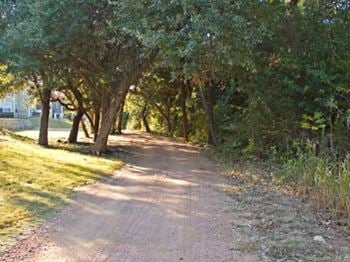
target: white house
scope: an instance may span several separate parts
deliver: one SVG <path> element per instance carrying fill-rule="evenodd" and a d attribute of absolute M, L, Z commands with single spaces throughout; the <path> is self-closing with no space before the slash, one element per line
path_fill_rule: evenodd
<path fill-rule="evenodd" d="M 33 112 L 35 111 L 35 108 L 29 104 L 29 98 L 28 94 L 24 91 L 23 91 L 16 93 L 7 95 L 3 100 L 0 100 L 0 113 L 13 113 L 14 117 L 19 118 L 24 118 L 31 117 Z"/>
<path fill-rule="evenodd" d="M 0 118 L 2 113 L 13 113 L 14 118 L 26 118 L 36 116 L 40 116 L 41 112 L 41 106 L 42 105 L 38 104 L 34 107 L 31 102 L 31 98 L 26 91 L 19 92 L 7 95 L 4 99 L 0 100 Z M 57 102 L 52 102 L 50 108 L 50 117 L 54 119 L 63 119 L 64 113 L 64 108 Z"/>

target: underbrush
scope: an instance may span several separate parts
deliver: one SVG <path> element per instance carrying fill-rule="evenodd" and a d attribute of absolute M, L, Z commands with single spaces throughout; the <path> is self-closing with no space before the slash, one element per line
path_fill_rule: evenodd
<path fill-rule="evenodd" d="M 289 184 L 293 186 L 301 193 L 311 196 L 316 202 L 320 204 L 320 207 L 324 207 L 331 211 L 335 216 L 346 216 L 350 220 L 350 159 L 346 158 L 342 160 L 336 160 L 321 156 L 315 156 L 304 154 L 292 159 L 288 160 L 285 164 L 282 172 L 276 177 L 280 182 Z"/>
<path fill-rule="evenodd" d="M 306 196 L 312 199 L 319 209 L 324 209 L 335 218 L 341 218 L 342 221 L 347 220 L 346 224 L 350 225 L 350 157 L 346 157 L 341 159 L 323 155 L 318 156 L 312 153 L 305 153 L 291 156 L 286 160 L 277 154 L 270 155 L 264 160 L 258 157 L 247 147 L 242 150 L 241 148 L 225 144 L 217 148 L 208 149 L 207 152 L 216 159 L 220 160 L 231 166 L 235 166 L 241 162 L 247 163 L 245 165 L 261 166 L 261 163 L 265 163 L 264 165 L 269 167 L 276 183 L 284 187 L 288 187 L 300 195 Z M 259 171 L 264 174 L 263 168 Z"/>

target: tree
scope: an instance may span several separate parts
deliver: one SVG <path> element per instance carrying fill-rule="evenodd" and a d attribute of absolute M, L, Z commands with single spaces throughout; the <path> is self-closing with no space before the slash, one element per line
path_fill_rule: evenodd
<path fill-rule="evenodd" d="M 76 111 L 69 141 L 75 142 L 82 114 L 87 116 L 94 132 L 95 143 L 91 151 L 98 155 L 107 150 L 108 137 L 119 115 L 118 125 L 120 129 L 125 99 L 131 85 L 136 86 L 138 108 L 133 110 L 147 130 L 160 130 L 171 136 L 181 135 L 187 140 L 205 140 L 214 145 L 237 148 L 264 157 L 273 149 L 285 153 L 301 141 L 311 141 L 320 148 L 322 144 L 332 143 L 331 148 L 346 147 L 348 114 L 349 50 L 349 4 L 345 1 L 205 1 L 197 0 L 175 1 L 92 1 L 1 1 L 0 35 L 0 62 L 16 83 L 28 83 L 42 100 L 43 108 L 40 143 L 47 145 L 47 118 L 52 90 L 60 90 Z"/>
<path fill-rule="evenodd" d="M 18 2 L 8 1 L 7 6 L 8 13 L 11 17 L 7 19 L 6 24 L 0 39 L 0 56 L 6 62 L 9 71 L 18 78 L 28 82 L 40 99 L 42 106 L 41 123 L 39 137 L 39 145 L 48 146 L 48 124 L 50 105 L 51 92 L 56 86 L 61 84 L 61 80 L 56 77 L 59 71 L 60 52 L 61 52 L 59 45 L 62 41 L 61 36 L 58 31 L 54 31 L 51 22 L 58 19 L 56 12 L 57 4 L 51 7 L 49 2 L 42 2 L 22 1 Z"/>

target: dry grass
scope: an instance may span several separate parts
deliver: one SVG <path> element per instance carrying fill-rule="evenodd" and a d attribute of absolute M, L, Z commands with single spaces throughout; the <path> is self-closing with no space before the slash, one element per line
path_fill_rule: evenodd
<path fill-rule="evenodd" d="M 279 187 L 274 184 L 271 178 L 271 171 L 265 170 L 260 166 L 256 167 L 242 164 L 231 170 L 232 182 L 232 186 L 226 190 L 235 201 L 235 205 L 232 207 L 234 216 L 232 226 L 248 238 L 232 248 L 243 253 L 256 253 L 265 261 L 350 261 L 350 238 L 347 226 L 339 226 L 337 220 L 333 220 L 322 212 L 318 212 L 312 201 L 294 195 L 283 187 Z M 326 240 L 325 244 L 312 240 L 316 236 L 321 236 Z"/>
<path fill-rule="evenodd" d="M 276 175 L 278 181 L 291 185 L 302 194 L 308 195 L 319 204 L 319 205 L 332 211 L 335 217 L 344 217 L 348 219 L 348 223 L 350 224 L 350 161 L 348 158 L 340 160 L 329 159 L 325 157 L 318 157 L 310 155 L 300 155 L 299 157 L 290 160 L 284 165 L 284 169 Z"/>

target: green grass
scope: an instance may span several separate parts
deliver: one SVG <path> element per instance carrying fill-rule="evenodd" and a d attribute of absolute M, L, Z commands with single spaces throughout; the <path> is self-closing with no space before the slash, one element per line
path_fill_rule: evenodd
<path fill-rule="evenodd" d="M 38 146 L 28 138 L 22 139 L 19 136 L 6 134 L 0 131 L 0 238 L 6 236 L 23 231 L 34 223 L 50 217 L 66 204 L 71 196 L 75 186 L 93 182 L 104 174 L 111 174 L 113 171 L 121 166 L 121 162 L 115 158 L 100 158 L 76 152 L 72 152 L 60 149 L 49 149 Z"/>
<path fill-rule="evenodd" d="M 50 144 L 57 141 L 58 139 L 65 140 L 67 139 L 69 135 L 69 131 L 71 127 L 71 122 L 67 120 L 63 120 L 51 119 L 49 121 L 49 126 L 48 137 L 50 141 Z M 16 134 L 37 140 L 39 136 L 40 118 L 36 117 L 34 118 L 30 118 L 33 127 L 31 129 L 23 130 L 16 131 Z M 80 129 L 79 135 L 79 139 L 84 137 L 83 133 Z"/>
<path fill-rule="evenodd" d="M 67 120 L 49 119 L 49 128 L 52 129 L 67 129 L 71 128 L 71 122 L 68 120 Z M 39 129 L 40 125 L 40 117 L 32 117 L 34 118 L 30 118 L 31 124 L 32 122 L 33 129 Z"/>

